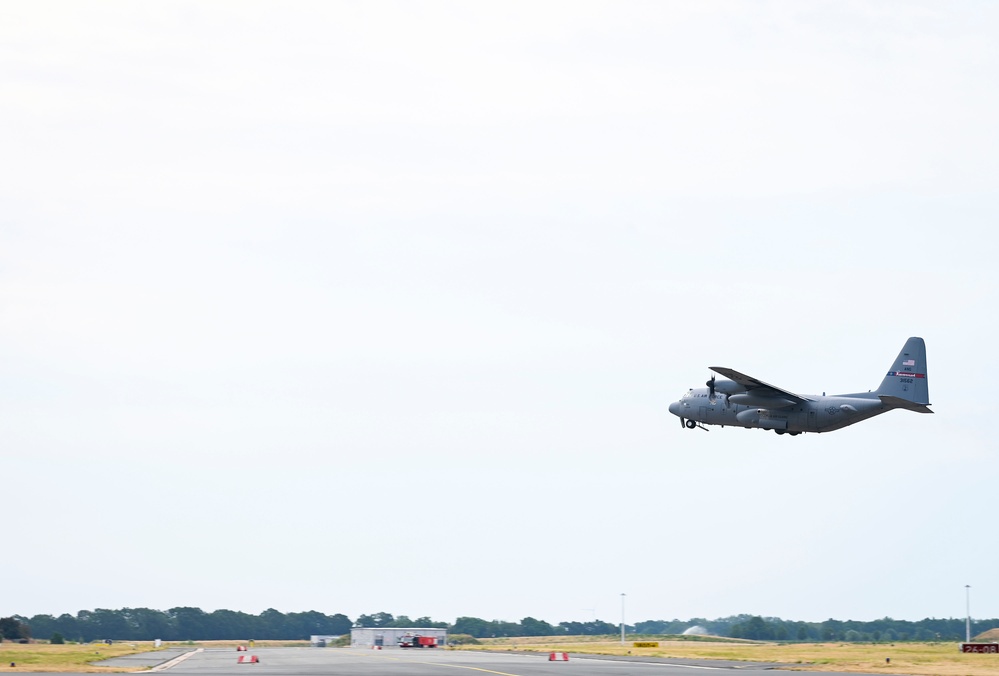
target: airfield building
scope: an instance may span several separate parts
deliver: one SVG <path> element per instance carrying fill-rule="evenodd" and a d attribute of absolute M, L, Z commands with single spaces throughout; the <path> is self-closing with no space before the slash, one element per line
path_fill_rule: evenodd
<path fill-rule="evenodd" d="M 396 648 L 401 637 L 407 634 L 436 637 L 439 646 L 447 645 L 447 630 L 442 628 L 355 628 L 351 629 L 351 647 L 372 647 L 379 646 Z"/>

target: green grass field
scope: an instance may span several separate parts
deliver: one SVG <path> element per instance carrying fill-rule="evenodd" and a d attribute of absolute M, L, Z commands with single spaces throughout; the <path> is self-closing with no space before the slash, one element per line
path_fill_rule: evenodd
<path fill-rule="evenodd" d="M 22 644 L 0 642 L 0 673 L 35 672 L 64 672 L 107 673 L 141 671 L 141 669 L 130 669 L 95 666 L 91 663 L 115 657 L 156 650 L 151 642 L 129 642 L 115 643 L 110 646 L 103 644 L 76 644 L 54 645 L 42 643 Z M 163 642 L 162 649 L 182 647 L 193 649 L 201 647 L 211 648 L 232 647 L 247 643 L 236 641 L 214 641 L 210 642 Z M 308 641 L 255 641 L 256 647 L 303 647 L 309 645 Z M 9 667 L 14 662 L 16 667 Z"/>
<path fill-rule="evenodd" d="M 779 663 L 786 664 L 788 669 L 895 674 L 911 674 L 919 676 L 999 676 L 999 654 L 960 654 L 958 643 L 897 643 L 893 644 L 829 643 L 792 643 L 784 644 L 743 641 L 699 641 L 656 639 L 639 639 L 660 641 L 659 648 L 634 648 L 630 640 L 625 644 L 602 637 L 533 637 L 526 638 L 484 639 L 481 645 L 459 647 L 468 650 L 561 651 L 579 653 L 701 659 L 712 659 Z"/>
<path fill-rule="evenodd" d="M 61 645 L 39 644 L 18 644 L 5 642 L 0 644 L 0 672 L 37 672 L 41 671 L 62 672 L 107 672 L 124 671 L 120 669 L 93 667 L 91 662 L 132 654 L 154 650 L 152 643 L 117 643 L 110 646 L 102 644 L 69 644 Z M 16 667 L 10 667 L 10 663 L 16 663 Z"/>

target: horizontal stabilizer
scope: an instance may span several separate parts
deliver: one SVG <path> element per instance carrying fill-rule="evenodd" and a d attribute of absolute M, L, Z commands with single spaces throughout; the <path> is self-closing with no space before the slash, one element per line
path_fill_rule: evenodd
<path fill-rule="evenodd" d="M 894 408 L 902 408 L 920 413 L 934 413 L 928 408 L 929 404 L 921 404 L 897 397 L 888 395 L 879 395 L 879 399 L 887 406 Z"/>

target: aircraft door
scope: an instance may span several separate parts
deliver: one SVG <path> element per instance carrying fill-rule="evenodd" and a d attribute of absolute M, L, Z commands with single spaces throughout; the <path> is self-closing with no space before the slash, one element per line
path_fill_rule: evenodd
<path fill-rule="evenodd" d="M 807 416 L 807 429 L 810 431 L 818 431 L 818 422 L 816 410 L 813 408 L 809 408 Z"/>

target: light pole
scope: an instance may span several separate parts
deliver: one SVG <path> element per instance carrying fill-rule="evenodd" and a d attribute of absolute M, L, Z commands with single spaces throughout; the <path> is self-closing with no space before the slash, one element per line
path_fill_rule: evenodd
<path fill-rule="evenodd" d="M 626 594 L 621 592 L 621 645 L 624 646 L 625 644 L 625 600 Z"/>
<path fill-rule="evenodd" d="M 970 585 L 965 585 L 966 591 L 966 642 L 971 643 L 971 634 L 970 605 Z"/>

